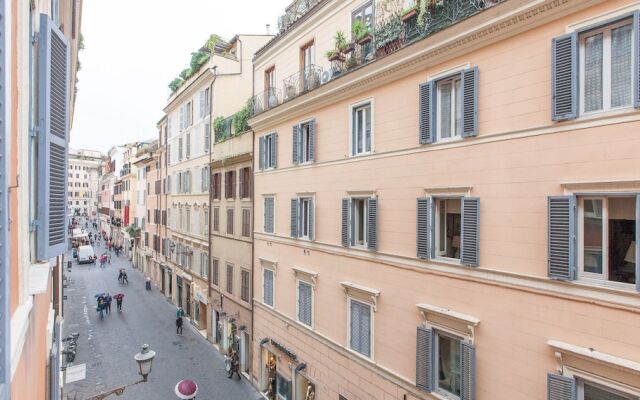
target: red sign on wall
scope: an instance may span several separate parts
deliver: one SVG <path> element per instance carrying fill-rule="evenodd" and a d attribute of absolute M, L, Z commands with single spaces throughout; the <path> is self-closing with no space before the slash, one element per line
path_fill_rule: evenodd
<path fill-rule="evenodd" d="M 125 206 L 124 215 L 124 226 L 128 226 L 129 224 L 129 212 L 130 208 L 129 206 Z"/>

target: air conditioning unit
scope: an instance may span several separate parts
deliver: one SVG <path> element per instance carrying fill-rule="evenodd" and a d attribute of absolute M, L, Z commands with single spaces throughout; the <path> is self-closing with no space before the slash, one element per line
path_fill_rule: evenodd
<path fill-rule="evenodd" d="M 321 84 L 324 84 L 330 81 L 336 76 L 339 75 L 335 72 L 337 71 L 333 68 L 329 68 L 329 69 L 324 71 L 321 76 Z"/>

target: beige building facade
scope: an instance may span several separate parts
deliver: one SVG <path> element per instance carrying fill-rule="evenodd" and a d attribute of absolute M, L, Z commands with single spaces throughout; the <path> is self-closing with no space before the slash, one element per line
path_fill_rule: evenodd
<path fill-rule="evenodd" d="M 102 173 L 101 165 L 102 159 L 102 155 L 99 151 L 80 149 L 70 149 L 69 153 L 68 188 L 67 200 L 68 204 L 68 214 L 73 215 L 84 216 L 91 219 L 96 219 L 98 216 L 98 204 L 99 180 Z"/>
<path fill-rule="evenodd" d="M 640 396 L 639 283 L 640 158 L 637 153 L 640 124 L 638 70 L 640 7 L 636 1 L 515 0 L 483 2 L 443 1 L 404 11 L 402 1 L 328 1 L 314 3 L 299 16 L 290 11 L 282 21 L 280 35 L 257 53 L 254 62 L 255 114 L 249 123 L 255 132 L 254 319 L 252 379 L 268 399 L 328 399 L 635 400 Z M 329 54 L 331 61 L 321 54 L 334 48 L 335 31 L 344 31 L 356 43 Z M 357 20 L 372 29 L 379 38 L 370 43 Z"/>

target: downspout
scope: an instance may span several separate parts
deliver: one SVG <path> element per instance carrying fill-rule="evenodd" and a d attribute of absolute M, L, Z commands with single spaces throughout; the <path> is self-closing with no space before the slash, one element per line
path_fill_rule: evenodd
<path fill-rule="evenodd" d="M 208 285 L 207 289 L 209 300 L 211 297 L 211 272 L 210 268 L 212 260 L 211 254 L 212 254 L 211 226 L 212 212 L 212 199 L 213 201 L 211 186 L 212 171 L 211 164 L 213 160 L 213 148 L 212 144 L 214 143 L 215 133 L 213 129 L 213 89 L 217 74 L 217 67 L 214 66 L 213 71 L 213 79 L 210 85 L 210 90 L 209 94 L 210 98 L 209 105 L 210 108 L 209 113 L 210 139 L 209 148 L 209 180 L 208 178 L 209 186 L 209 214 L 207 223 L 208 225 L 208 250 L 207 281 Z M 212 331 L 214 331 L 216 327 L 212 327 Z"/>

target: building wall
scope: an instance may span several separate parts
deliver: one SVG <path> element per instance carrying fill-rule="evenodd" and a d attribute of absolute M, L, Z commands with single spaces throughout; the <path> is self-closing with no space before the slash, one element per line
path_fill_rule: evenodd
<path fill-rule="evenodd" d="M 547 373 L 556 371 L 555 349 L 547 342 L 554 340 L 597 351 L 636 363 L 640 360 L 640 348 L 625 339 L 636 336 L 640 326 L 634 322 L 640 306 L 635 289 L 590 284 L 583 280 L 565 282 L 548 279 L 547 196 L 592 192 L 638 193 L 640 160 L 634 153 L 640 121 L 636 108 L 560 123 L 551 121 L 551 40 L 579 24 L 606 19 L 610 12 L 632 5 L 629 1 L 547 3 L 514 31 L 473 36 L 482 40 L 461 48 L 454 45 L 430 58 L 418 60 L 411 56 L 438 46 L 456 35 L 463 38 L 484 23 L 492 23 L 525 2 L 507 2 L 338 79 L 334 82 L 250 120 L 256 132 L 254 147 L 265 134 L 278 132 L 277 168 L 263 172 L 255 161 L 255 275 L 254 355 L 266 348 L 276 354 L 284 375 L 292 376 L 291 366 L 307 363 L 304 372 L 316 385 L 316 399 L 335 399 L 339 393 L 349 399 L 439 398 L 416 387 L 416 327 L 443 317 L 420 309 L 419 304 L 433 305 L 480 321 L 470 334 L 465 327 L 459 336 L 467 338 L 475 345 L 476 399 L 544 399 L 547 392 Z M 468 267 L 446 260 L 419 260 L 416 255 L 416 198 L 428 196 L 448 196 L 460 194 L 480 198 L 479 268 Z M 419 85 L 458 66 L 479 67 L 478 105 L 478 137 L 445 143 L 419 145 Z M 320 50 L 335 22 L 343 30 L 354 1 L 316 13 L 324 25 L 303 24 L 256 60 L 256 92 L 260 91 L 260 75 L 273 63 L 285 69 L 297 65 L 299 46 L 313 31 Z M 341 246 L 341 199 L 362 194 L 378 198 L 378 251 Z M 372 356 L 367 358 L 348 348 L 348 298 L 359 298 L 344 282 L 357 284 L 374 294 Z M 372 101 L 373 146 L 371 154 L 350 157 L 351 106 L 362 101 Z M 316 122 L 316 162 L 296 167 L 292 161 L 292 126 L 313 117 Z M 291 199 L 301 195 L 314 196 L 314 241 L 290 238 Z M 296 317 L 296 280 L 300 269 L 316 274 L 313 292 L 313 328 L 301 324 Z M 611 382 L 623 382 L 638 392 L 637 376 L 601 369 L 596 362 L 569 361 L 565 351 L 565 365 L 589 371 Z M 275 269 L 275 308 L 263 304 L 262 269 Z M 275 234 L 263 233 L 264 195 L 275 195 Z M 365 77 L 396 64 L 396 72 L 368 82 Z M 263 339 L 274 339 L 299 356 L 294 360 Z M 264 359 L 255 356 L 253 373 L 259 387 Z M 360 87 L 346 87 L 357 78 L 362 80 Z M 551 12 L 537 20 L 542 10 Z"/>
<path fill-rule="evenodd" d="M 75 210 L 79 209 L 80 215 L 86 214 L 89 218 L 97 218 L 99 183 L 99 179 L 101 172 L 101 153 L 97 151 L 83 150 L 70 150 L 69 155 L 68 210 L 69 215 L 73 215 Z"/>

